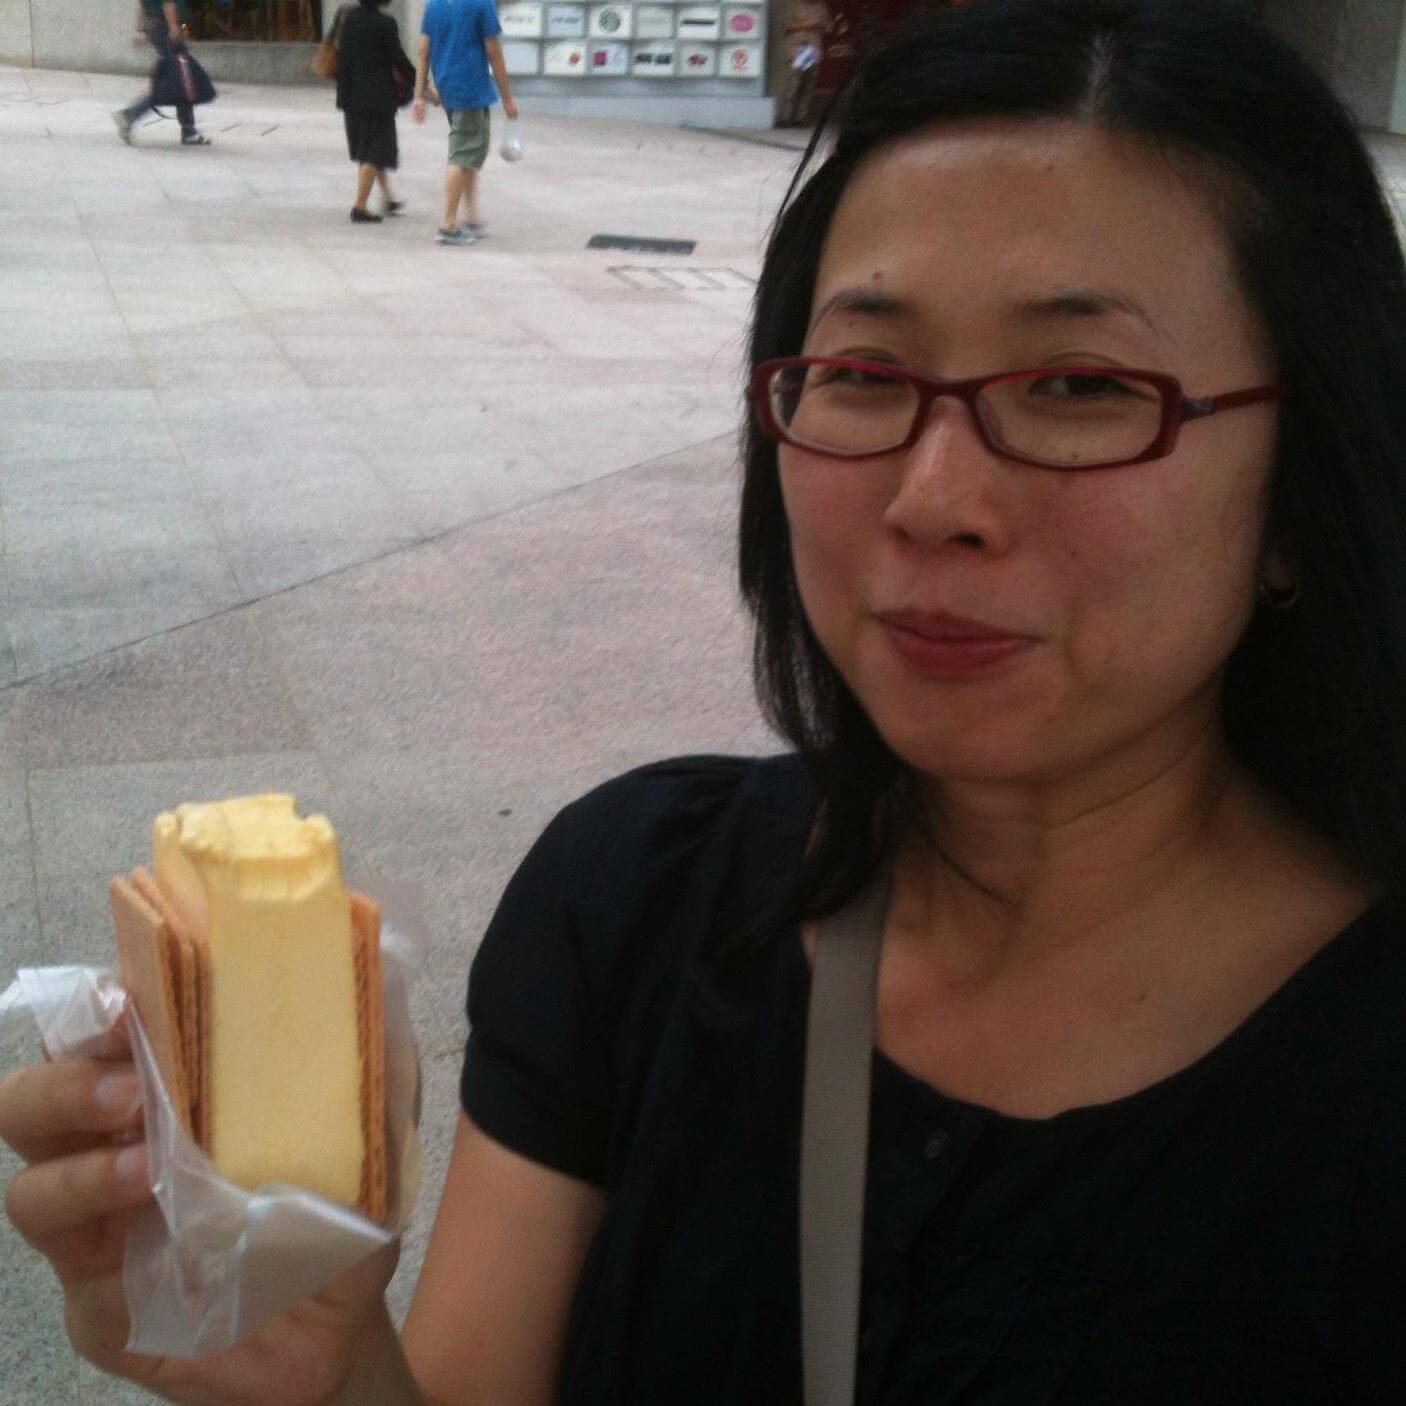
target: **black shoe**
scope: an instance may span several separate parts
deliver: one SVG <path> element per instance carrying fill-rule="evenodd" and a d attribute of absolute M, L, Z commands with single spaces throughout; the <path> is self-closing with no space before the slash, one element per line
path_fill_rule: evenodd
<path fill-rule="evenodd" d="M 382 221 L 382 216 L 373 213 L 368 210 L 357 207 L 352 207 L 350 214 L 351 223 L 378 223 Z"/>
<path fill-rule="evenodd" d="M 401 200 L 387 200 L 385 204 L 385 214 L 389 216 L 396 216 L 401 214 L 405 208 L 406 201 Z"/>
<path fill-rule="evenodd" d="M 198 131 L 182 132 L 181 141 L 182 146 L 207 146 L 212 145 L 211 139 Z"/>

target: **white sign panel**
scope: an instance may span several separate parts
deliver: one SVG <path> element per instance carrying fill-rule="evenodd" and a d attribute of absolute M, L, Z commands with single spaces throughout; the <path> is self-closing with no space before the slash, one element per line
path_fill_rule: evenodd
<path fill-rule="evenodd" d="M 540 55 L 539 46 L 533 42 L 520 40 L 504 39 L 501 44 L 506 70 L 510 76 L 536 75 L 539 71 Z"/>
<path fill-rule="evenodd" d="M 612 42 L 592 42 L 588 49 L 588 74 L 593 77 L 614 77 L 627 75 L 629 71 L 629 50 L 627 44 Z"/>
<path fill-rule="evenodd" d="M 679 46 L 678 57 L 678 74 L 682 77 L 711 77 L 717 74 L 717 51 L 716 46 L 685 43 Z"/>
<path fill-rule="evenodd" d="M 584 38 L 586 33 L 586 8 L 584 4 L 548 4 L 546 8 L 546 33 L 548 38 Z"/>
<path fill-rule="evenodd" d="M 499 19 L 503 36 L 507 38 L 538 38 L 543 34 L 544 8 L 543 3 L 503 3 L 499 10 Z"/>
<path fill-rule="evenodd" d="M 638 5 L 635 12 L 635 37 L 642 39 L 673 38 L 674 34 L 674 12 L 669 6 L 658 4 Z"/>
<path fill-rule="evenodd" d="M 679 9 L 677 19 L 677 35 L 681 40 L 704 41 L 717 41 L 721 37 L 721 11 L 719 6 L 690 5 Z"/>
<path fill-rule="evenodd" d="M 557 77 L 582 77 L 586 71 L 586 52 L 584 43 L 567 41 L 545 44 L 543 51 L 543 71 L 545 75 Z"/>
<path fill-rule="evenodd" d="M 758 41 L 763 39 L 765 34 L 762 8 L 756 5 L 729 6 L 724 10 L 723 25 L 723 33 L 725 38 L 732 41 Z"/>
<path fill-rule="evenodd" d="M 633 45 L 631 60 L 631 72 L 635 77 L 650 78 L 668 78 L 674 76 L 675 44 L 665 41 L 650 41 Z"/>
<path fill-rule="evenodd" d="M 763 71 L 762 48 L 761 44 L 729 44 L 722 47 L 719 62 L 719 77 L 748 79 L 760 77 Z"/>
<path fill-rule="evenodd" d="M 632 36 L 633 7 L 626 4 L 605 4 L 590 6 L 588 32 L 590 37 L 600 39 L 625 39 Z"/>

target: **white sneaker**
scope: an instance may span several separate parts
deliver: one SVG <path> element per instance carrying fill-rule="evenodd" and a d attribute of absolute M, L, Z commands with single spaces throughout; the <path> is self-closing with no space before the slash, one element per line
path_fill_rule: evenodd
<path fill-rule="evenodd" d="M 463 246 L 471 244 L 476 241 L 476 236 L 464 230 L 457 230 L 451 231 L 440 229 L 436 232 L 434 241 L 438 244 Z"/>

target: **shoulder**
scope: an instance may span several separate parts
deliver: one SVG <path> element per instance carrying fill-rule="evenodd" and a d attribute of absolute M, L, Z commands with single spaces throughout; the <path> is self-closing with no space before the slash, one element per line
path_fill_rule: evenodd
<path fill-rule="evenodd" d="M 622 774 L 588 792 L 562 811 L 553 824 L 570 832 L 580 845 L 615 868 L 621 859 L 632 869 L 640 862 L 665 865 L 719 839 L 726 832 L 753 832 L 757 837 L 792 815 L 808 809 L 812 792 L 800 757 L 785 754 L 767 757 L 692 755 L 659 761 Z"/>
<path fill-rule="evenodd" d="M 495 923 L 513 930 L 525 919 L 540 932 L 548 925 L 590 962 L 644 959 L 646 954 L 689 947 L 697 934 L 753 891 L 768 887 L 799 853 L 813 808 L 813 795 L 803 763 L 795 756 L 762 757 L 685 756 L 638 768 L 602 784 L 565 807 L 546 828 L 513 877 Z"/>

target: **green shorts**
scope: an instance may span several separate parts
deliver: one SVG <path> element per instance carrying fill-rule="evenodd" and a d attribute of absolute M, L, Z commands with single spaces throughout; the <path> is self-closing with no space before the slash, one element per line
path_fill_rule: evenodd
<path fill-rule="evenodd" d="M 486 108 L 447 111 L 449 121 L 448 164 L 464 168 L 481 169 L 486 158 L 490 140 L 490 111 Z"/>

